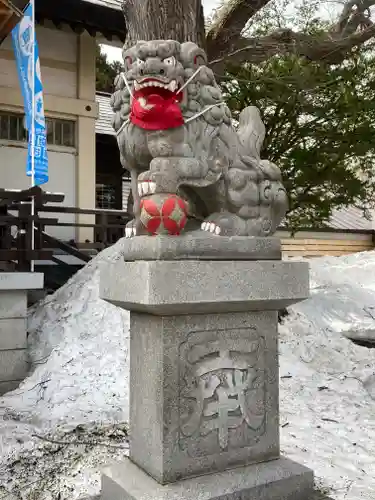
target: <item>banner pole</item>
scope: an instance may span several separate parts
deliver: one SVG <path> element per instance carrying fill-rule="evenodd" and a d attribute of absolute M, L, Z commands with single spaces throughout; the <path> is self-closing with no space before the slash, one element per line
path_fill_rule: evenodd
<path fill-rule="evenodd" d="M 35 45 L 36 41 L 35 30 L 35 1 L 31 0 L 30 4 L 32 8 L 32 83 L 31 88 L 32 106 L 31 135 L 31 187 L 35 187 L 35 71 L 36 67 L 35 60 Z M 32 229 L 31 240 L 31 251 L 34 251 L 35 245 L 35 232 L 34 221 L 32 218 L 31 225 Z M 35 199 L 33 195 L 31 206 L 31 216 L 34 217 L 35 213 Z M 32 258 L 31 263 L 31 272 L 34 272 L 35 267 L 35 263 Z"/>

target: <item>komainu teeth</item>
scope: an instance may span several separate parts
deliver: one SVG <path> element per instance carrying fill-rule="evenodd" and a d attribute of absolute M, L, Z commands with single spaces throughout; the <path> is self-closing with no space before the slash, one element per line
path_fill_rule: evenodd
<path fill-rule="evenodd" d="M 174 93 L 177 88 L 177 83 L 174 79 L 173 82 L 172 80 L 168 86 L 168 89 Z"/>
<path fill-rule="evenodd" d="M 143 83 L 135 82 L 134 85 L 134 89 L 137 90 L 148 87 L 155 87 L 164 88 L 171 91 L 171 92 L 175 92 L 177 90 L 178 86 L 176 80 L 173 80 L 169 83 L 165 83 L 157 81 L 150 81 Z"/>

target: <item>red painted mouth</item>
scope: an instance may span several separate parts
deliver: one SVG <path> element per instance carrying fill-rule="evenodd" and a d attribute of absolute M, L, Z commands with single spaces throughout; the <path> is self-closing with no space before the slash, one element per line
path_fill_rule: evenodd
<path fill-rule="evenodd" d="M 130 118 L 131 122 L 141 128 L 148 130 L 162 130 L 180 127 L 185 123 L 180 105 L 183 99 L 183 93 L 179 91 L 179 86 L 176 79 L 168 82 L 154 78 L 145 78 L 139 82 L 134 82 L 133 95 Z"/>

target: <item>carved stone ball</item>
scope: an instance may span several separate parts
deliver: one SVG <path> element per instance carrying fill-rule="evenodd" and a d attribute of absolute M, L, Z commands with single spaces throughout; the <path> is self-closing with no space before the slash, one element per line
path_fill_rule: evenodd
<path fill-rule="evenodd" d="M 142 198 L 140 205 L 140 221 L 150 235 L 179 235 L 183 230 L 187 222 L 188 207 L 186 202 L 181 198 L 172 194 L 155 194 Z"/>

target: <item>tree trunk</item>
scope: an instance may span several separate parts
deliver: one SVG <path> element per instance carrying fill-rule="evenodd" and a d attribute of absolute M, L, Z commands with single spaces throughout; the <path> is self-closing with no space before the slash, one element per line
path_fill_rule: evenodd
<path fill-rule="evenodd" d="M 126 45 L 129 46 L 140 40 L 167 39 L 173 39 L 180 42 L 193 41 L 203 48 L 205 48 L 205 38 L 203 8 L 200 0 L 124 0 L 122 4 L 123 11 L 128 31 L 128 35 Z"/>

